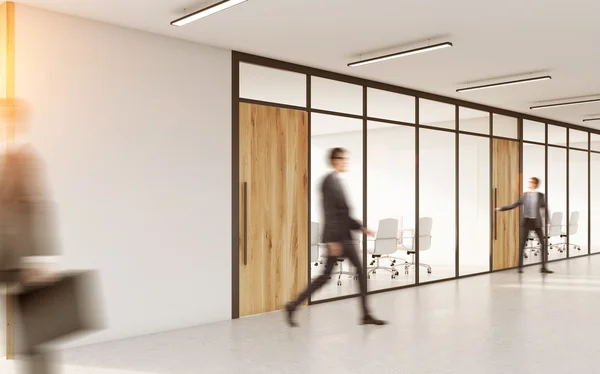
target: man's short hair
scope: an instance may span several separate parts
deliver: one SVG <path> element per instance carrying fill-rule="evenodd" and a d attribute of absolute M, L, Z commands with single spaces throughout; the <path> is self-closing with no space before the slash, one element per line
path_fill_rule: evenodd
<path fill-rule="evenodd" d="M 541 185 L 540 184 L 540 180 L 536 177 L 531 177 L 530 180 L 534 182 L 536 185 L 537 186 Z"/>
<path fill-rule="evenodd" d="M 329 157 L 330 163 L 333 164 L 335 159 L 342 159 L 344 154 L 348 153 L 347 152 L 345 149 L 340 147 L 336 147 L 336 148 L 331 149 Z"/>

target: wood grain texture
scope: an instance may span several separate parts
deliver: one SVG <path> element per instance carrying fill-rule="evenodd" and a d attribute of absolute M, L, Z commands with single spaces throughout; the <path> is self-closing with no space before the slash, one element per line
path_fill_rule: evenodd
<path fill-rule="evenodd" d="M 2 52 L 0 65 L 2 69 L 3 86 L 0 88 L 4 97 L 11 99 L 15 98 L 15 2 L 6 2 L 0 5 L 0 48 Z M 5 306 L 6 310 L 6 355 L 7 359 L 13 359 L 15 354 L 15 333 L 14 328 L 15 300 L 11 290 L 13 287 L 7 285 L 6 300 Z M 5 147 L 8 147 L 14 140 L 14 123 L 9 123 L 4 128 Z"/>
<path fill-rule="evenodd" d="M 240 103 L 240 120 L 239 134 L 240 144 L 240 213 L 239 316 L 245 316 L 277 310 L 297 295 L 307 284 L 309 263 L 308 252 L 308 126 L 307 112 L 245 103 Z M 247 265 L 244 265 L 244 234 L 247 241 Z M 247 232 L 244 233 L 244 207 L 247 207 Z M 243 201 L 243 182 L 247 182 L 247 201 Z"/>
<path fill-rule="evenodd" d="M 501 207 L 514 203 L 519 197 L 521 192 L 520 175 L 520 171 L 519 142 L 500 139 L 493 139 L 493 188 L 497 188 L 497 199 L 496 206 Z M 498 270 L 516 267 L 518 264 L 518 251 L 520 216 L 520 208 L 509 211 L 496 213 L 497 221 L 495 222 L 497 229 L 497 235 L 494 241 L 493 250 L 493 270 Z"/>

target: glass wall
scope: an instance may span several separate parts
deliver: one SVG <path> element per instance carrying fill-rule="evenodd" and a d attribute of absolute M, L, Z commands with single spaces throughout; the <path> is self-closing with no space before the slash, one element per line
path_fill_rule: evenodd
<path fill-rule="evenodd" d="M 588 156 L 588 152 L 576 150 L 569 150 L 569 212 L 568 230 L 569 238 L 569 256 L 574 257 L 588 254 Z M 583 142 L 576 143 L 581 146 Z"/>
<path fill-rule="evenodd" d="M 600 253 L 600 230 L 597 230 L 600 224 L 600 188 L 597 187 L 600 186 L 600 153 L 591 153 L 590 178 L 591 176 L 591 197 L 590 206 L 591 220 L 590 224 L 593 229 L 591 231 L 591 253 Z"/>
<path fill-rule="evenodd" d="M 555 214 L 561 218 L 556 221 L 562 223 L 549 228 L 548 238 L 549 244 L 549 254 L 548 259 L 553 260 L 567 257 L 566 244 L 566 235 L 567 193 L 567 148 L 548 147 L 548 177 L 547 186 L 548 194 L 547 194 L 549 217 L 552 222 Z"/>
<path fill-rule="evenodd" d="M 455 228 L 456 223 L 455 211 L 456 207 L 455 188 L 455 133 L 425 129 L 419 129 L 419 215 L 420 235 L 431 235 L 431 240 L 424 239 L 419 242 L 420 264 L 419 280 L 421 283 L 440 279 L 451 278 L 455 276 L 456 250 L 456 241 Z"/>
<path fill-rule="evenodd" d="M 459 141 L 459 275 L 466 275 L 489 271 L 490 267 L 490 139 L 486 137 L 459 134 Z"/>
<path fill-rule="evenodd" d="M 379 122 L 369 121 L 367 129 L 367 225 L 377 231 L 376 240 L 369 240 L 369 273 L 368 290 L 376 290 L 414 284 L 415 280 L 414 270 L 406 273 L 406 263 L 411 261 L 414 242 L 413 238 L 415 223 L 415 128 L 410 126 L 387 124 Z M 394 220 L 391 226 L 385 224 L 390 220 Z"/>
<path fill-rule="evenodd" d="M 457 107 L 451 99 L 438 101 L 415 97 L 415 92 L 364 81 L 366 86 L 337 80 L 332 76 L 308 76 L 309 71 L 289 71 L 242 62 L 240 66 L 239 100 L 278 106 L 293 107 L 309 112 L 311 123 L 311 176 L 311 277 L 316 277 L 323 272 L 326 249 L 319 239 L 324 225 L 320 185 L 330 171 L 328 153 L 332 147 L 343 147 L 349 151 L 349 171 L 341 175 L 342 183 L 353 217 L 366 223 L 377 235 L 363 243 L 363 235 L 355 235 L 357 254 L 365 262 L 368 291 L 379 291 L 490 271 L 491 203 L 491 137 L 519 140 L 519 124 L 522 119 L 522 178 L 525 191 L 529 177 L 535 176 L 541 180 L 540 191 L 547 193 L 550 220 L 546 223 L 550 260 L 565 259 L 568 254 L 573 257 L 600 252 L 600 234 L 588 228 L 600 219 L 600 135 L 549 123 L 491 113 L 481 106 Z M 344 259 L 334 269 L 331 281 L 311 298 L 315 301 L 359 294 L 355 269 Z M 541 259 L 540 246 L 535 239 L 528 242 L 525 264 L 537 264 Z M 311 91 L 305 91 L 309 78 Z M 418 243 L 419 256 L 414 253 Z M 416 280 L 416 267 L 420 276 Z"/>
<path fill-rule="evenodd" d="M 312 226 L 320 234 L 323 230 L 324 218 L 322 208 L 322 202 L 321 185 L 325 177 L 332 172 L 329 161 L 329 150 L 336 147 L 342 147 L 348 151 L 349 163 L 348 172 L 339 174 L 347 200 L 351 206 L 351 213 L 354 218 L 362 221 L 363 215 L 363 131 L 362 120 L 330 115 L 312 113 L 311 118 L 311 207 L 310 211 Z M 350 265 L 348 260 L 339 261 L 332 274 L 332 281 L 327 284 L 313 296 L 311 300 L 319 300 L 359 293 L 358 282 L 355 278 L 355 269 Z M 318 246 L 319 254 L 316 259 L 312 256 L 311 278 L 315 278 L 323 272 L 324 268 L 325 258 L 319 256 L 326 256 L 327 252 L 324 244 L 319 241 L 319 234 L 316 238 L 317 243 L 310 243 Z M 362 246 L 358 245 L 360 238 L 357 234 L 355 239 L 359 256 L 362 260 Z"/>
<path fill-rule="evenodd" d="M 530 178 L 535 177 L 540 180 L 540 185 L 537 191 L 544 193 L 545 189 L 545 173 L 546 163 L 545 146 L 541 145 L 524 143 L 523 146 L 523 192 L 528 191 L 528 182 Z M 524 251 L 524 264 L 529 264 L 541 262 L 541 244 L 535 234 L 530 233 L 531 240 L 528 241 Z M 541 240 L 545 240 L 545 238 L 541 238 Z"/>

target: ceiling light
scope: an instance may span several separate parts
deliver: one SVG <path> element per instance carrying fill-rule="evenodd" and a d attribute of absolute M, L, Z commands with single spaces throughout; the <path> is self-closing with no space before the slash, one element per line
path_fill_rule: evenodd
<path fill-rule="evenodd" d="M 418 48 L 386 55 L 358 61 L 354 62 L 348 64 L 349 67 L 356 67 L 368 64 L 380 62 L 400 57 L 431 51 L 445 48 L 454 46 L 449 42 L 441 43 L 425 47 Z"/>
<path fill-rule="evenodd" d="M 187 15 L 171 22 L 171 25 L 176 26 L 183 26 L 187 24 L 200 19 L 224 10 L 244 2 L 248 0 L 224 0 L 210 6 Z"/>
<path fill-rule="evenodd" d="M 455 90 L 460 93 L 460 92 L 464 92 L 484 89 L 491 88 L 520 84 L 525 83 L 534 82 L 553 79 L 551 76 L 543 76 L 539 77 L 529 78 L 496 83 L 483 85 L 459 89 Z"/>
<path fill-rule="evenodd" d="M 531 110 L 547 108 L 558 107 L 576 105 L 592 103 L 596 102 L 600 102 L 600 98 L 596 99 L 595 99 L 576 101 L 568 102 L 553 104 L 534 106 L 530 107 Z"/>
<path fill-rule="evenodd" d="M 583 122 L 598 121 L 600 121 L 600 117 L 596 117 L 598 118 L 592 118 L 584 119 Z"/>

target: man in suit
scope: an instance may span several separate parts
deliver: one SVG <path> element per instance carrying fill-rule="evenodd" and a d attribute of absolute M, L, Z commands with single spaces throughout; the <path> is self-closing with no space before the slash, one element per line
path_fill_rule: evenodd
<path fill-rule="evenodd" d="M 384 321 L 374 318 L 369 311 L 366 299 L 366 280 L 363 276 L 362 267 L 351 232 L 353 230 L 361 230 L 363 234 L 373 236 L 373 232 L 364 227 L 350 216 L 350 209 L 340 179 L 339 174 L 347 171 L 348 166 L 346 149 L 335 148 L 330 151 L 330 163 L 334 170 L 324 180 L 321 187 L 323 208 L 325 217 L 325 222 L 322 241 L 327 244 L 328 255 L 324 273 L 314 280 L 296 300 L 286 305 L 287 316 L 289 325 L 295 328 L 296 324 L 293 315 L 298 306 L 307 299 L 314 292 L 323 286 L 330 278 L 331 272 L 339 257 L 346 257 L 356 269 L 360 285 L 362 312 L 362 324 L 377 325 L 385 325 Z"/>
<path fill-rule="evenodd" d="M 9 127 L 0 129 L 15 133 L 15 139 L 8 144 L 6 152 L 0 156 L 0 284 L 25 286 L 49 284 L 55 281 L 57 275 L 47 266 L 53 262 L 56 248 L 52 237 L 53 231 L 50 226 L 50 205 L 46 198 L 46 191 L 40 159 L 27 140 L 26 133 L 27 107 L 23 101 L 11 99 L 0 99 L 0 121 Z M 52 365 L 46 354 L 34 347 L 25 347 L 25 354 L 30 357 L 27 372 L 37 374 L 46 374 L 51 372 Z"/>
<path fill-rule="evenodd" d="M 521 207 L 521 220 L 519 250 L 519 273 L 523 273 L 523 266 L 524 248 L 528 238 L 530 231 L 535 231 L 541 246 L 542 260 L 542 266 L 541 273 L 554 273 L 547 268 L 547 261 L 548 253 L 546 248 L 545 237 L 544 233 L 542 229 L 544 222 L 542 219 L 541 211 L 544 210 L 547 219 L 547 206 L 544 194 L 538 191 L 539 179 L 533 176 L 529 181 L 529 191 L 525 193 L 514 203 L 508 206 L 503 207 L 496 209 L 499 211 L 506 211 Z"/>

